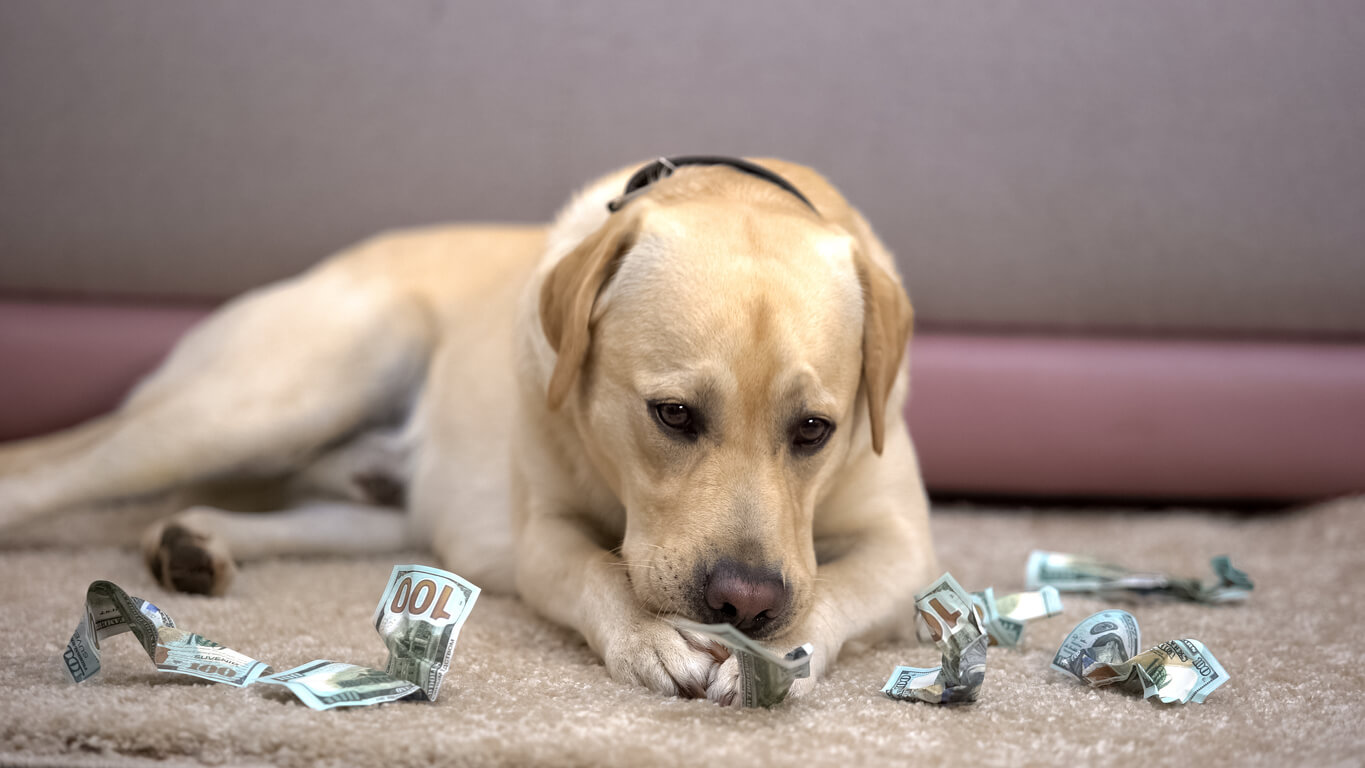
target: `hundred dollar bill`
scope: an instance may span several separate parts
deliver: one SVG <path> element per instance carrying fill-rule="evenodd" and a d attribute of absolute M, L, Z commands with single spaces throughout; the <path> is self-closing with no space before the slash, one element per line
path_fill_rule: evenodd
<path fill-rule="evenodd" d="M 101 642 L 109 637 L 131 631 L 159 671 L 188 675 L 240 687 L 251 684 L 268 669 L 266 664 L 177 627 L 171 617 L 146 600 L 129 595 L 114 583 L 102 580 L 93 582 L 87 590 L 86 610 L 62 657 L 68 674 L 74 682 L 81 682 L 99 671 Z"/>
<path fill-rule="evenodd" d="M 937 683 L 941 667 L 923 668 L 904 666 L 897 666 L 881 691 L 891 698 L 901 700 L 919 700 L 938 701 L 938 699 L 925 699 L 912 691 L 926 690 Z"/>
<path fill-rule="evenodd" d="M 174 622 L 148 601 L 133 597 L 111 582 L 100 580 L 91 583 L 87 590 L 84 613 L 63 654 L 66 671 L 73 682 L 82 682 L 97 673 L 101 666 L 100 660 L 101 642 L 107 638 L 132 631 L 149 656 L 153 656 L 156 643 L 156 629 L 161 626 L 174 626 Z"/>
<path fill-rule="evenodd" d="M 345 706 L 365 706 L 423 695 L 421 687 L 405 680 L 398 679 L 381 670 L 325 660 L 317 660 L 280 673 L 259 678 L 261 683 L 285 686 L 301 701 L 314 710 L 324 710 Z"/>
<path fill-rule="evenodd" d="M 1038 591 L 1023 592 L 996 597 L 992 588 L 971 594 L 972 601 L 982 611 L 982 622 L 990 638 L 990 644 L 1011 647 L 1018 646 L 1027 622 L 1057 615 L 1062 612 L 1062 604 L 1057 588 L 1043 585 Z"/>
<path fill-rule="evenodd" d="M 1156 697 L 1164 703 L 1203 703 L 1209 694 L 1228 680 L 1228 673 L 1200 641 L 1192 639 L 1178 639 L 1162 643 L 1129 660 L 1125 665 L 1114 665 L 1115 676 L 1126 674 L 1133 684 L 1140 684 L 1145 698 Z"/>
<path fill-rule="evenodd" d="M 705 636 L 727 647 L 738 660 L 740 671 L 739 679 L 740 691 L 734 703 L 742 707 L 773 707 L 785 698 L 794 680 L 808 677 L 810 660 L 814 648 L 809 643 L 799 646 L 783 657 L 743 634 L 740 630 L 730 624 L 703 624 L 683 619 L 676 619 L 672 622 L 677 628 Z"/>
<path fill-rule="evenodd" d="M 452 573 L 423 565 L 398 565 L 393 569 L 372 621 L 390 653 L 385 672 L 394 677 L 416 684 L 428 700 L 435 701 L 451 660 L 459 632 L 480 593 L 480 588 Z"/>
<path fill-rule="evenodd" d="M 1054 656 L 1052 668 L 1084 680 L 1084 671 L 1087 664 L 1120 662 L 1133 657 L 1140 647 L 1140 630 L 1134 617 L 1125 610 L 1109 609 L 1094 614 L 1078 624 L 1066 638 Z"/>
<path fill-rule="evenodd" d="M 942 653 L 941 667 L 932 668 L 897 667 L 882 690 L 891 698 L 941 703 L 973 701 L 978 697 L 984 678 L 989 637 L 982 624 L 980 611 L 969 596 L 949 573 L 945 573 L 916 597 L 916 608 L 930 635 Z"/>
<path fill-rule="evenodd" d="M 69 677 L 76 683 L 87 679 L 100 669 L 100 645 L 103 639 L 132 631 L 158 669 L 240 687 L 259 681 L 284 686 L 313 709 L 374 704 L 404 698 L 435 700 L 449 666 L 458 634 L 481 590 L 453 573 L 421 565 L 396 565 L 374 614 L 374 625 L 391 653 L 385 671 L 321 659 L 272 676 L 270 666 L 176 625 L 173 619 L 150 602 L 131 596 L 110 581 L 95 581 L 88 588 L 85 612 L 62 657 Z"/>
<path fill-rule="evenodd" d="M 158 670 L 192 676 L 237 687 L 244 687 L 254 682 L 269 669 L 268 665 L 215 642 L 195 633 L 172 627 L 163 627 L 158 630 L 157 644 L 153 658 Z"/>
<path fill-rule="evenodd" d="M 1202 703 L 1208 695 L 1228 680 L 1228 674 L 1203 644 L 1197 640 L 1183 639 L 1164 642 L 1139 654 L 1140 636 L 1136 620 L 1125 611 L 1112 609 L 1097 613 L 1083 621 L 1069 634 L 1054 657 L 1051 667 L 1096 687 L 1116 685 L 1142 694 L 1144 698 L 1155 697 L 1164 703 Z"/>
<path fill-rule="evenodd" d="M 1165 595 L 1194 602 L 1217 603 L 1245 600 L 1254 586 L 1248 575 L 1232 566 L 1227 556 L 1218 556 L 1211 560 L 1215 578 L 1209 582 L 1202 582 L 1198 579 L 1172 576 L 1164 573 L 1134 571 L 1122 566 L 1079 555 L 1034 550 L 1028 560 L 1026 578 L 1030 590 L 1049 585 L 1061 591 L 1086 591 L 1112 594 L 1122 592 L 1143 595 L 1150 594 Z"/>

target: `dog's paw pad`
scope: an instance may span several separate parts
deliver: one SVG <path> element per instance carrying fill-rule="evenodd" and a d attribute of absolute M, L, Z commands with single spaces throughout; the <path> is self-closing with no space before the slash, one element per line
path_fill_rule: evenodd
<path fill-rule="evenodd" d="M 170 589 L 195 594 L 220 595 L 226 591 L 235 573 L 235 567 L 230 557 L 208 537 L 173 523 L 163 529 L 157 550 L 148 562 L 153 574 L 162 585 Z"/>

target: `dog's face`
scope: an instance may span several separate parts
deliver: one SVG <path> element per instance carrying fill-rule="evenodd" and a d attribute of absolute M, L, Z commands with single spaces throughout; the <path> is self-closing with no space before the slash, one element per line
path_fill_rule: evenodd
<path fill-rule="evenodd" d="M 816 567 L 813 527 L 815 510 L 847 456 L 859 422 L 868 318 L 868 279 L 852 236 L 803 211 L 737 208 L 722 201 L 701 200 L 665 206 L 642 204 L 599 234 L 606 242 L 590 245 L 607 271 L 569 293 L 591 293 L 587 344 L 565 397 L 585 451 L 625 507 L 628 522 L 619 550 L 638 601 L 650 611 L 734 624 L 755 637 L 772 637 L 799 620 L 811 605 Z M 563 357 L 572 343 L 552 319 L 545 328 Z M 542 310 L 555 310 L 555 298 L 543 296 Z"/>

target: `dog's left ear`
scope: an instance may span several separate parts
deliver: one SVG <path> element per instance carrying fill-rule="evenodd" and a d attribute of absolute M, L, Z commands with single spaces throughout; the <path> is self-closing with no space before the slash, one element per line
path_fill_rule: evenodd
<path fill-rule="evenodd" d="M 557 410 L 566 399 L 586 358 L 590 343 L 590 323 L 593 306 L 602 287 L 615 269 L 617 262 L 635 243 L 646 201 L 638 200 L 624 210 L 609 217 L 605 223 L 555 266 L 541 288 L 539 310 L 542 328 L 550 345 L 558 354 L 549 385 L 547 397 L 550 410 Z"/>
<path fill-rule="evenodd" d="M 884 448 L 886 407 L 910 338 L 913 321 L 913 311 L 906 292 L 892 274 L 870 260 L 859 246 L 854 247 L 854 261 L 864 295 L 864 321 L 862 381 L 868 408 L 874 450 L 879 456 Z"/>

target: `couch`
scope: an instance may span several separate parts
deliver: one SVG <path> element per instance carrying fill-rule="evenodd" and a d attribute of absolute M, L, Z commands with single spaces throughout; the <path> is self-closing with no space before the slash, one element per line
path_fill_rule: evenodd
<path fill-rule="evenodd" d="M 666 154 L 775 155 L 817 166 L 847 193 L 897 254 L 917 313 L 909 417 L 930 489 L 941 494 L 1279 502 L 1365 491 L 1365 107 L 1365 30 L 1352 3 L 1255 0 L 1086 5 L 1052 0 L 991 6 L 916 2 L 845 7 L 813 2 L 689 3 L 685 14 L 670 4 L 303 0 L 261 6 L 146 0 L 0 4 L 0 401 L 0 440 L 44 433 L 109 409 L 187 327 L 227 296 L 295 272 L 328 253 L 380 229 L 450 220 L 546 220 L 574 187 L 604 170 Z"/>

